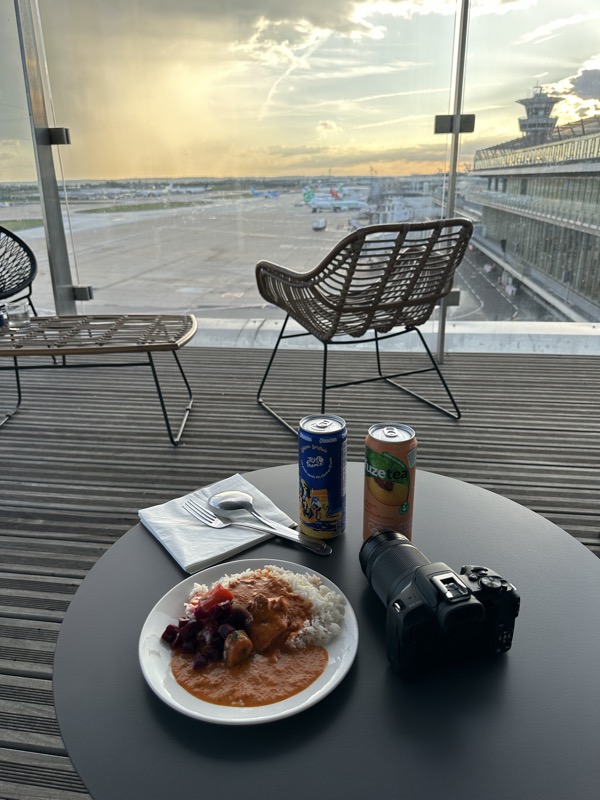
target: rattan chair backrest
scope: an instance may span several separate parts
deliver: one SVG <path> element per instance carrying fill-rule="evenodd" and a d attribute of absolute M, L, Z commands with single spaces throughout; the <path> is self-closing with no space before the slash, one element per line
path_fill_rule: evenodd
<path fill-rule="evenodd" d="M 262 262 L 265 269 L 257 268 L 258 285 L 262 295 L 283 308 L 304 327 L 324 342 L 340 335 L 361 336 L 372 330 L 383 333 L 399 326 L 418 326 L 427 320 L 439 302 L 450 290 L 454 273 L 463 258 L 472 233 L 472 223 L 464 219 L 443 219 L 429 222 L 370 225 L 357 230 L 342 239 L 318 265 L 308 273 L 300 274 Z"/>
<path fill-rule="evenodd" d="M 383 331 L 401 324 L 419 325 L 427 319 L 440 299 L 449 292 L 455 269 L 462 259 L 472 231 L 470 223 L 453 225 L 448 221 L 438 221 L 430 223 L 368 226 L 345 238 L 319 267 L 320 279 L 315 287 L 323 300 L 339 311 L 338 333 L 349 333 L 357 336 L 356 328 L 362 333 L 372 328 Z"/>
<path fill-rule="evenodd" d="M 37 273 L 37 264 L 35 256 L 30 247 L 15 234 L 0 225 L 0 300 L 11 298 L 27 289 L 31 290 L 31 285 Z"/>

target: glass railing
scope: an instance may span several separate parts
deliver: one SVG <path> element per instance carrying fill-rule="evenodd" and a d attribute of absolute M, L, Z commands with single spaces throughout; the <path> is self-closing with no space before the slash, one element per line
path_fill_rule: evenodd
<path fill-rule="evenodd" d="M 36 165 L 21 61 L 13 3 L 1 3 L 0 8 L 0 225 L 26 238 L 38 261 L 38 272 L 36 283 L 40 290 L 40 298 L 47 298 L 47 308 L 53 308 L 52 286 L 50 278 L 41 204 L 37 180 Z M 46 304 L 45 299 L 40 305 L 40 311 Z"/>
<path fill-rule="evenodd" d="M 93 286 L 94 298 L 81 305 L 82 311 L 187 311 L 213 323 L 279 319 L 283 314 L 263 302 L 255 285 L 254 265 L 263 258 L 300 270 L 312 268 L 347 231 L 368 223 L 427 219 L 444 213 L 448 205 L 448 137 L 433 134 L 434 117 L 451 111 L 455 14 L 461 2 L 407 9 L 364 4 L 337 18 L 283 14 L 256 18 L 194 8 L 177 0 L 166 6 L 133 0 L 71 4 L 39 0 L 56 124 L 70 127 L 72 144 L 61 148 L 56 163 L 74 276 L 78 284 Z M 467 58 L 465 112 L 476 114 L 475 133 L 462 135 L 456 212 L 473 218 L 477 231 L 456 280 L 462 303 L 446 310 L 451 325 L 487 325 L 490 334 L 509 323 L 561 323 L 568 336 L 569 320 L 594 321 L 600 318 L 596 283 L 589 272 L 596 256 L 598 202 L 572 199 L 574 192 L 492 191 L 471 175 L 476 154 L 496 147 L 495 175 L 516 175 L 526 162 L 523 150 L 506 159 L 501 144 L 518 138 L 523 109 L 517 101 L 530 95 L 531 58 L 538 74 L 548 72 L 559 50 L 565 63 L 582 63 L 571 75 L 556 74 L 556 84 L 546 89 L 563 98 L 551 112 L 563 126 L 568 113 L 597 116 L 600 100 L 583 94 L 595 44 L 585 19 L 596 9 L 590 0 L 574 0 L 572 25 L 564 26 L 547 3 L 526 8 L 472 2 Z M 23 199 L 34 187 L 32 171 L 15 173 L 17 187 L 0 184 L 0 192 L 12 191 L 0 219 L 26 218 L 33 206 Z M 583 129 L 585 141 L 551 143 L 558 157 L 584 159 L 586 179 L 600 180 L 591 135 Z M 1 72 L 0 81 L 19 72 L 14 19 L 7 18 L 0 37 L 11 42 L 13 68 Z M 579 177 L 548 164 L 540 173 L 565 186 Z M 42 308 L 52 310 L 52 287 L 42 279 L 34 288 Z M 30 240 L 43 243 L 43 230 L 32 214 L 32 226 L 23 233 Z M 535 38 L 559 24 L 565 33 L 558 41 Z M 582 234 L 582 240 L 557 233 L 558 227 Z M 18 101 L 22 119 L 27 120 L 23 94 Z M 10 138 L 4 123 L 0 144 Z M 525 58 L 522 77 L 514 69 Z M 22 123 L 20 137 L 31 136 Z"/>
<path fill-rule="evenodd" d="M 600 139 L 597 135 L 598 131 L 598 118 L 594 116 L 592 128 L 597 128 L 592 135 L 586 135 L 582 133 L 586 128 L 572 126 L 568 132 L 565 128 L 565 136 L 570 132 L 573 138 L 560 141 L 553 141 L 530 148 L 524 149 L 504 148 L 500 146 L 475 157 L 475 169 L 487 169 L 511 167 L 537 166 L 541 164 L 579 162 L 600 158 Z"/>
<path fill-rule="evenodd" d="M 466 109 L 476 114 L 477 121 L 474 136 L 465 139 L 464 164 L 456 206 L 475 221 L 474 248 L 461 271 L 463 279 L 488 308 L 491 331 L 505 330 L 505 322 L 547 330 L 548 324 L 555 324 L 567 338 L 587 327 L 590 339 L 596 339 L 596 322 L 600 321 L 600 287 L 596 271 L 600 250 L 599 204 L 600 192 L 600 132 L 598 124 L 600 98 L 585 86 L 595 71 L 596 46 L 585 22 L 595 15 L 591 2 L 578 0 L 572 8 L 576 17 L 558 17 L 550 4 L 537 4 L 525 10 L 505 8 L 505 14 L 486 14 L 481 5 L 472 17 L 469 42 L 470 68 L 467 74 Z M 572 53 L 573 69 L 559 75 L 553 72 L 557 57 Z M 527 83 L 527 74 L 545 75 L 539 86 Z M 561 33 L 555 37 L 545 36 L 549 30 Z"/>
<path fill-rule="evenodd" d="M 600 218 L 597 204 L 581 202 L 570 200 L 562 200 L 526 195 L 512 195 L 479 188 L 465 191 L 465 200 L 470 203 L 509 210 L 515 213 L 545 220 L 550 220 L 556 225 L 565 224 L 593 232 L 600 230 Z"/>
<path fill-rule="evenodd" d="M 79 284 L 94 286 L 94 298 L 83 306 L 89 312 L 124 310 L 184 310 L 210 321 L 282 318 L 283 313 L 261 300 L 253 273 L 257 261 L 269 260 L 300 270 L 314 267 L 348 231 L 373 221 L 428 218 L 435 208 L 430 187 L 448 172 L 447 137 L 433 134 L 433 117 L 450 109 L 454 28 L 452 6 L 432 15 L 411 10 L 409 23 L 389 10 L 366 5 L 325 17 L 300 8 L 269 16 L 237 15 L 202 6 L 198 11 L 177 0 L 168 7 L 134 0 L 111 1 L 109 15 L 104 3 L 74 5 L 69 13 L 50 0 L 39 1 L 57 124 L 70 127 L 72 144 L 60 150 L 66 195 L 64 217 L 72 239 Z M 429 172 L 429 184 L 413 192 L 409 176 Z M 436 58 L 430 59 L 432 30 L 437 37 Z M 409 31 L 410 53 L 402 57 Z"/>

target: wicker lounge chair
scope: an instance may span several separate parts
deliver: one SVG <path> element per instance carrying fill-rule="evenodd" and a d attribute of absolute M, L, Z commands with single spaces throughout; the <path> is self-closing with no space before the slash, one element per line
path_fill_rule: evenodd
<path fill-rule="evenodd" d="M 27 244 L 15 234 L 0 225 L 0 306 L 5 301 L 10 301 L 21 298 L 26 298 L 34 314 L 37 314 L 31 298 L 32 284 L 37 272 L 37 262 L 34 254 Z"/>
<path fill-rule="evenodd" d="M 295 434 L 297 430 L 263 401 L 262 394 L 280 343 L 284 339 L 312 334 L 324 345 L 320 412 L 325 413 L 326 390 L 376 380 L 385 380 L 444 413 L 459 420 L 460 411 L 428 346 L 418 327 L 427 321 L 440 300 L 450 292 L 454 273 L 463 258 L 472 233 L 472 223 L 464 219 L 443 219 L 429 222 L 371 225 L 355 231 L 347 236 L 311 271 L 302 273 L 265 261 L 257 263 L 256 276 L 258 290 L 264 299 L 284 310 L 287 315 L 271 356 L 257 394 L 257 402 Z M 378 374 L 372 378 L 327 385 L 327 350 L 329 344 L 355 344 L 358 337 L 363 341 L 374 341 Z M 413 331 L 417 332 L 432 365 L 422 369 L 385 375 L 382 370 L 379 341 Z M 393 378 L 432 370 L 436 372 L 452 405 L 450 411 L 397 383 Z M 304 333 L 285 333 L 290 317 L 304 328 Z M 351 336 L 349 340 L 338 337 Z"/>

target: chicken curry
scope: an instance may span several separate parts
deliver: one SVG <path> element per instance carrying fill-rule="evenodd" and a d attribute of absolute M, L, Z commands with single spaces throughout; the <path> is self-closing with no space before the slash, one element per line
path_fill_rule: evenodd
<path fill-rule="evenodd" d="M 295 647 L 295 638 L 312 615 L 312 604 L 293 591 L 289 583 L 265 569 L 242 574 L 230 581 L 226 589 L 219 585 L 209 592 L 191 598 L 190 605 L 200 626 L 194 635 L 196 643 L 209 640 L 207 647 L 187 646 L 183 635 L 179 644 L 171 642 L 174 649 L 171 659 L 171 668 L 176 681 L 191 694 L 207 702 L 230 706 L 260 706 L 281 701 L 303 690 L 320 676 L 328 663 L 327 649 L 317 645 Z M 211 657 L 209 648 L 216 648 L 217 654 Z M 228 617 L 218 614 L 227 607 Z"/>

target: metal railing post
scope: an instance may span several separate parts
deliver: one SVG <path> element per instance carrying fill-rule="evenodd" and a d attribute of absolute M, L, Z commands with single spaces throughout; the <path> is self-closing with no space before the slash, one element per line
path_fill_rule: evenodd
<path fill-rule="evenodd" d="M 60 203 L 52 150 L 52 140 L 55 129 L 49 125 L 43 83 L 42 70 L 46 68 L 40 28 L 36 31 L 35 21 L 38 16 L 37 0 L 14 0 L 18 33 L 37 170 L 38 180 L 55 306 L 57 315 L 76 314 L 76 303 Z"/>
<path fill-rule="evenodd" d="M 460 136 L 460 123 L 463 101 L 465 65 L 466 61 L 466 49 L 468 28 L 470 0 L 461 0 L 461 6 L 460 17 L 457 21 L 457 39 L 454 52 L 454 74 L 455 72 L 453 115 L 453 129 L 451 135 L 451 153 L 447 198 L 446 216 L 450 218 L 454 216 L 457 173 Z M 439 307 L 439 315 L 437 353 L 438 362 L 443 363 L 444 358 L 446 315 L 447 303 L 443 297 Z"/>

